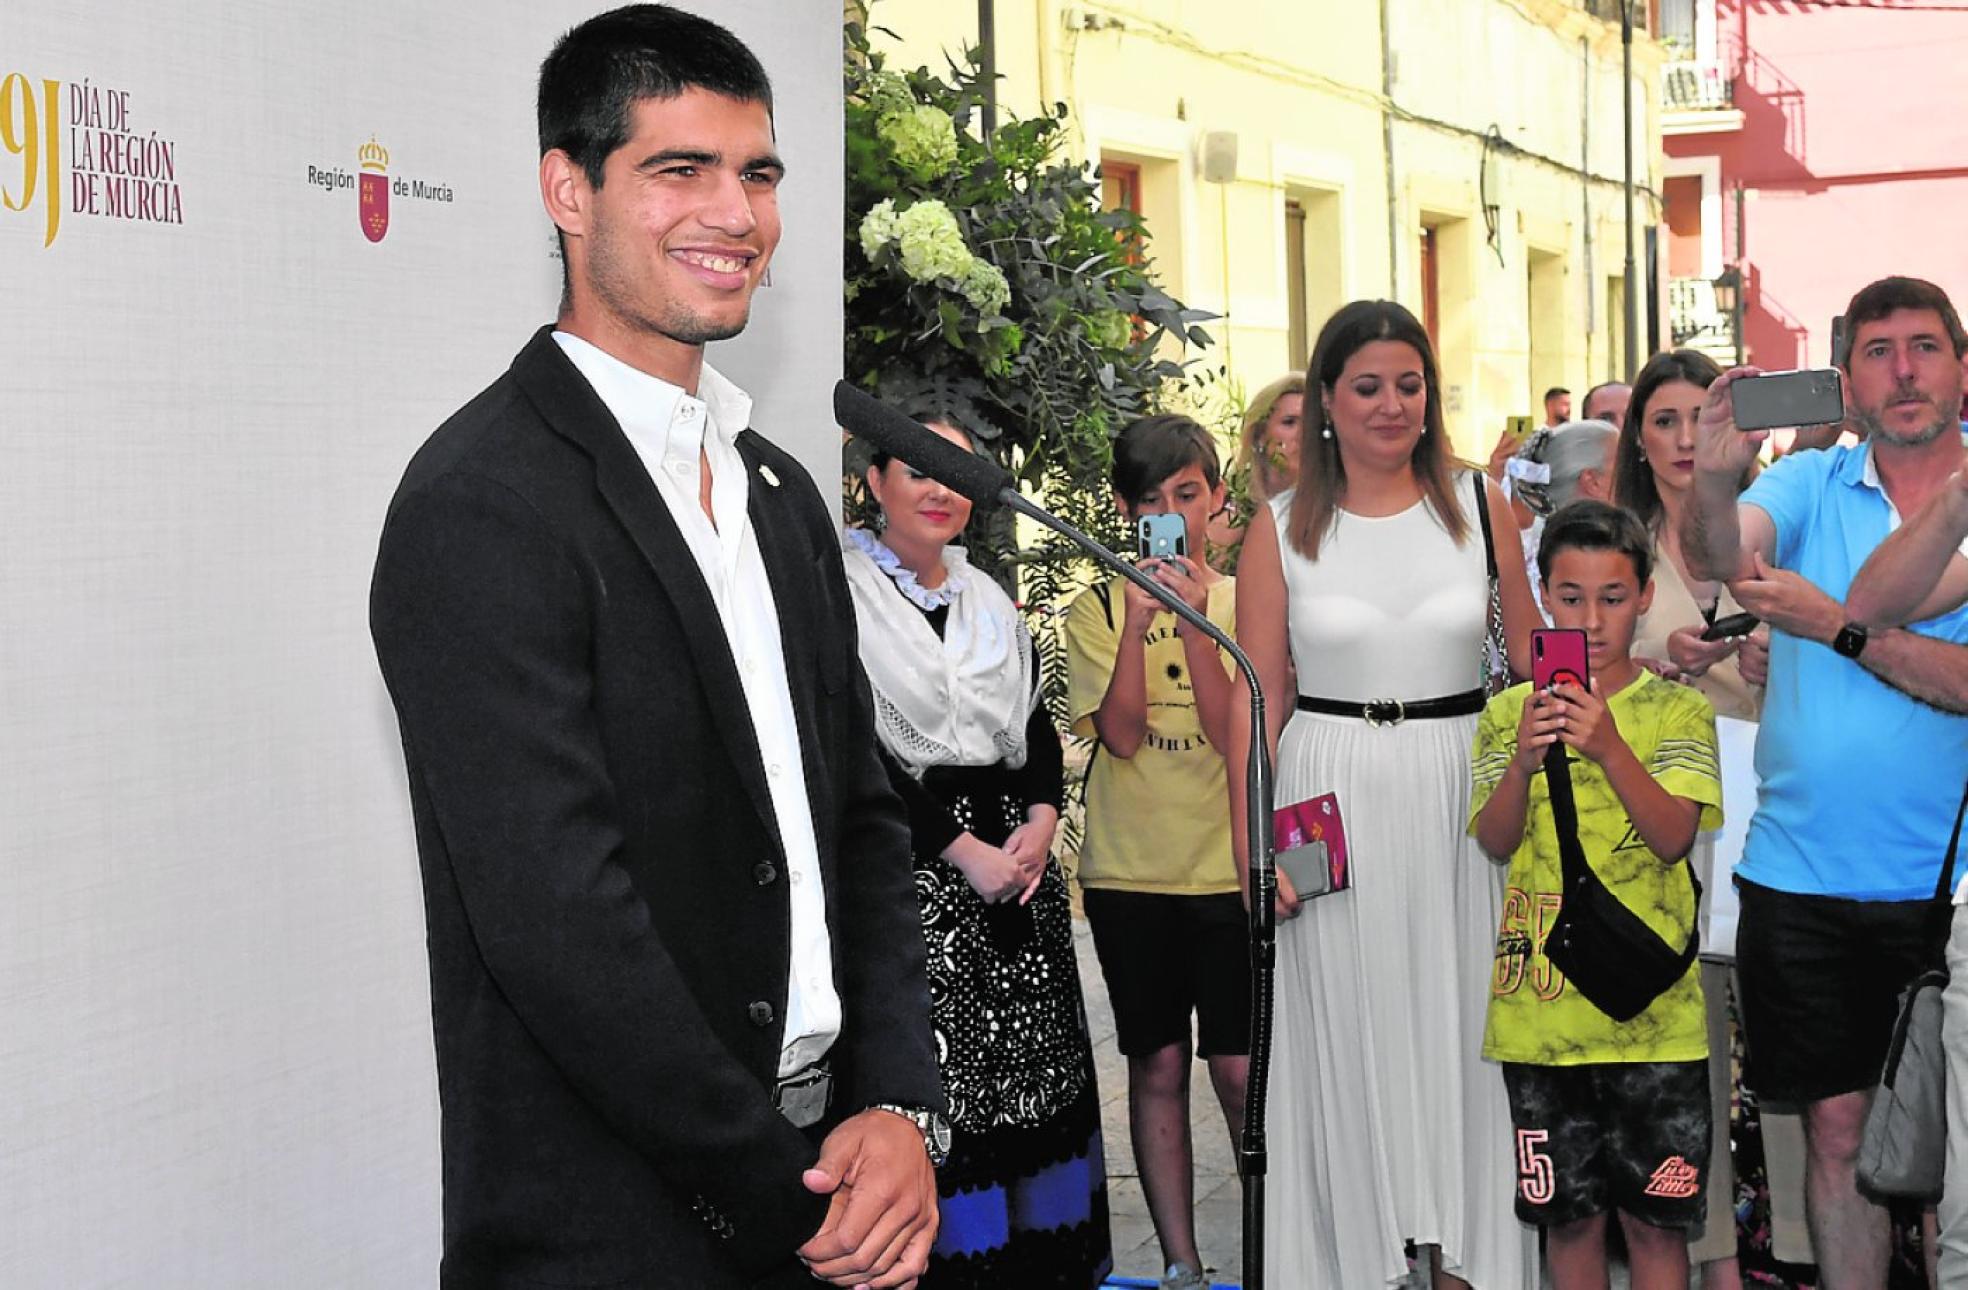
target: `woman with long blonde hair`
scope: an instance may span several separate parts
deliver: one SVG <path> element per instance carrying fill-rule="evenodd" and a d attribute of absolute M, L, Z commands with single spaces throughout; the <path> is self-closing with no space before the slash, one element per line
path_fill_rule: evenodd
<path fill-rule="evenodd" d="M 1247 477 L 1250 496 L 1259 503 L 1292 487 L 1297 478 L 1302 441 L 1305 383 L 1303 374 L 1292 373 L 1279 378 L 1262 388 L 1249 402 L 1244 412 L 1237 453 L 1231 469 L 1233 477 Z"/>

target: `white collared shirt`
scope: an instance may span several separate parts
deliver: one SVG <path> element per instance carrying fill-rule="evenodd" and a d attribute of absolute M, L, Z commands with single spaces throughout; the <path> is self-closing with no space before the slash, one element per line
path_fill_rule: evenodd
<path fill-rule="evenodd" d="M 640 371 L 575 336 L 556 330 L 552 336 L 618 421 L 686 541 L 713 599 L 738 671 L 760 753 L 784 855 L 791 910 L 791 957 L 779 1074 L 792 1075 L 825 1055 L 839 1034 L 843 1012 L 834 980 L 816 837 L 774 597 L 747 509 L 750 481 L 734 437 L 750 424 L 751 398 L 707 364 L 702 370 L 697 398 L 670 383 Z M 708 460 L 714 525 L 701 508 L 701 470 Z"/>

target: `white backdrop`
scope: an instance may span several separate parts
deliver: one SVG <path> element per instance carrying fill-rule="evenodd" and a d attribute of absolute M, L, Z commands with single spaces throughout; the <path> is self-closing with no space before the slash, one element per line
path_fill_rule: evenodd
<path fill-rule="evenodd" d="M 0 17 L 0 1287 L 394 1288 L 434 1285 L 438 1218 L 437 1133 L 420 892 L 396 730 L 367 637 L 366 591 L 382 513 L 401 468 L 424 435 L 502 369 L 557 300 L 559 266 L 534 183 L 533 77 L 557 33 L 605 5 L 564 0 L 175 0 L 171 3 L 5 0 Z M 693 0 L 754 44 L 776 81 L 787 234 L 749 333 L 712 357 L 758 397 L 757 423 L 830 482 L 839 468 L 827 393 L 840 364 L 840 14 L 812 0 Z M 380 241 L 364 236 L 355 177 L 373 138 L 395 189 Z"/>

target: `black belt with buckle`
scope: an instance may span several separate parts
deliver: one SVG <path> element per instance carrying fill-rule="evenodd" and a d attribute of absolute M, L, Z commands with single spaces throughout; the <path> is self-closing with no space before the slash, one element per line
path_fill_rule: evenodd
<path fill-rule="evenodd" d="M 794 1127 L 804 1129 L 821 1121 L 828 1111 L 831 1095 L 831 1071 L 826 1061 L 820 1061 L 794 1074 L 778 1079 L 773 1090 L 773 1104 Z"/>
<path fill-rule="evenodd" d="M 1452 695 L 1422 700 L 1379 699 L 1364 701 L 1339 700 L 1297 695 L 1296 706 L 1301 711 L 1361 719 L 1371 726 L 1392 726 L 1407 720 L 1425 720 L 1477 714 L 1486 704 L 1486 693 L 1479 688 Z"/>

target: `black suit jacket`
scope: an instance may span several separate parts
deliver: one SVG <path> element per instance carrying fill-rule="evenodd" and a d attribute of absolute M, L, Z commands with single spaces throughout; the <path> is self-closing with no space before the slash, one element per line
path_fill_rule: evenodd
<path fill-rule="evenodd" d="M 424 881 L 442 1119 L 445 1287 L 813 1285 L 792 1254 L 821 1224 L 826 1205 L 799 1182 L 818 1150 L 771 1105 L 786 1006 L 790 913 L 783 855 L 738 671 L 708 588 L 641 461 L 597 395 L 543 328 L 502 377 L 440 428 L 413 459 L 389 510 L 372 589 L 371 628 L 401 726 Z M 737 440 L 750 477 L 750 515 L 776 601 L 818 843 L 844 1028 L 833 1052 L 841 1113 L 881 1101 L 940 1107 L 906 823 L 878 760 L 833 516 L 794 459 L 748 429 Z"/>

